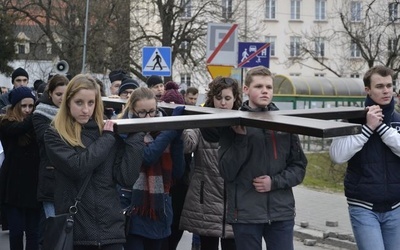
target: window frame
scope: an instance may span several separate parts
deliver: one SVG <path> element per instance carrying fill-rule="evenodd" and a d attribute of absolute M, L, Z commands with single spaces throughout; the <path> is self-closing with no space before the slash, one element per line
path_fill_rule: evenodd
<path fill-rule="evenodd" d="M 274 36 L 265 36 L 265 41 L 266 43 L 270 43 L 270 47 L 269 45 L 270 51 L 270 57 L 275 57 L 276 55 L 276 38 L 278 37 Z"/>
<path fill-rule="evenodd" d="M 291 36 L 290 39 L 290 57 L 299 57 L 301 52 L 301 47 L 300 49 L 301 41 L 301 37 L 297 36 Z"/>
<path fill-rule="evenodd" d="M 321 21 L 326 20 L 326 5 L 327 1 L 325 0 L 315 0 L 315 20 Z"/>
<path fill-rule="evenodd" d="M 361 22 L 362 4 L 362 2 L 360 1 L 351 1 L 350 4 L 350 21 L 353 22 Z"/>
<path fill-rule="evenodd" d="M 274 0 L 265 0 L 265 18 L 268 19 L 276 19 L 276 1 Z"/>
<path fill-rule="evenodd" d="M 231 19 L 233 15 L 233 0 L 222 0 L 222 17 L 225 19 Z"/>
<path fill-rule="evenodd" d="M 301 0 L 291 0 L 290 5 L 290 20 L 300 20 L 301 18 Z"/>

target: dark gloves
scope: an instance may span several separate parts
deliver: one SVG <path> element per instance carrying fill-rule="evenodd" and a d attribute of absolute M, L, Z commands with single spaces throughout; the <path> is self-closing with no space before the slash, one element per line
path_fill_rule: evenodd
<path fill-rule="evenodd" d="M 173 116 L 177 116 L 182 115 L 185 109 L 185 106 L 178 106 L 173 110 L 172 115 Z"/>

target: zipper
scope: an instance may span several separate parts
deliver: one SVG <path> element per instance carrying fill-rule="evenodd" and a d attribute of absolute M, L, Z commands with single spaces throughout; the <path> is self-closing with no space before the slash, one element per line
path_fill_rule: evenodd
<path fill-rule="evenodd" d="M 273 146 L 274 158 L 276 161 L 278 158 L 277 150 L 277 146 L 276 137 L 274 131 L 270 131 L 271 133 L 271 137 Z"/>
<path fill-rule="evenodd" d="M 223 209 L 222 226 L 222 237 L 225 238 L 226 234 L 225 236 L 226 224 L 226 207 L 227 199 L 226 195 L 225 182 L 223 184 Z"/>
<path fill-rule="evenodd" d="M 204 204 L 204 181 L 201 181 L 200 186 L 200 204 Z"/>

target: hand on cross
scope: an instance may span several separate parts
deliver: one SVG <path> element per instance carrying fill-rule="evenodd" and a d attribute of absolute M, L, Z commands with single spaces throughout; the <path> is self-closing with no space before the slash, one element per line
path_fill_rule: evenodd
<path fill-rule="evenodd" d="M 383 118 L 384 116 L 382 112 L 382 110 L 379 105 L 368 106 L 367 109 L 368 111 L 366 117 L 366 124 L 370 129 L 374 130 L 383 122 Z"/>

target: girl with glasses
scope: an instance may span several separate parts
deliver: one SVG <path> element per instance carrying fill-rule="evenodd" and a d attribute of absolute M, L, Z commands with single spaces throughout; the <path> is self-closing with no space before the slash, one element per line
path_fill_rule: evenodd
<path fill-rule="evenodd" d="M 178 130 L 167 130 L 169 131 L 153 132 L 147 133 L 144 138 L 145 147 L 143 157 L 143 163 L 138 173 L 139 177 L 131 190 L 130 201 L 130 219 L 126 245 L 124 247 L 125 250 L 160 250 L 165 239 L 171 234 L 171 225 L 173 216 L 171 198 L 169 194 L 170 189 L 173 179 L 181 177 L 184 169 L 183 146 L 181 138 L 182 131 Z M 161 112 L 157 108 L 157 101 L 153 92 L 148 88 L 140 87 L 135 90 L 130 97 L 122 114 L 122 118 L 150 118 L 160 116 Z M 185 106 L 179 106 L 173 111 L 172 115 L 182 115 Z M 123 191 L 129 190 L 130 188 L 124 186 Z"/>

